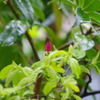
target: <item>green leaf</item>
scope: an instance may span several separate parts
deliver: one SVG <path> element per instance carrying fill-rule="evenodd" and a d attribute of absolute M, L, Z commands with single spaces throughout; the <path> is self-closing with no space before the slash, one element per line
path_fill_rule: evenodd
<path fill-rule="evenodd" d="M 55 70 L 50 66 L 49 65 L 46 69 L 46 72 L 47 76 L 51 78 L 51 79 L 56 81 L 56 78 L 57 74 Z"/>
<path fill-rule="evenodd" d="M 78 79 L 80 75 L 82 73 L 80 65 L 79 65 L 77 60 L 73 58 L 70 58 L 70 65 L 73 72 L 77 77 Z"/>
<path fill-rule="evenodd" d="M 28 67 L 24 67 L 23 69 L 22 67 L 22 70 L 27 77 L 30 77 L 32 73 L 34 73 L 32 69 Z"/>
<path fill-rule="evenodd" d="M 29 83 L 31 81 L 29 77 L 24 77 L 26 78 L 21 79 L 18 84 L 18 86 L 22 86 L 27 84 L 25 83 Z"/>
<path fill-rule="evenodd" d="M 74 24 L 79 25 L 81 23 L 89 22 L 90 21 L 89 16 L 85 13 L 84 12 L 80 7 L 77 7 L 76 12 L 76 23 Z"/>
<path fill-rule="evenodd" d="M 89 72 L 88 68 L 84 67 L 86 66 L 81 65 L 82 72 L 84 72 L 90 74 L 90 70 Z"/>
<path fill-rule="evenodd" d="M 82 9 L 83 8 L 85 0 L 78 0 L 79 1 L 79 5 Z"/>
<path fill-rule="evenodd" d="M 80 92 L 79 88 L 77 88 L 79 87 L 73 84 L 70 84 L 70 87 L 76 92 Z"/>
<path fill-rule="evenodd" d="M 50 93 L 52 89 L 56 87 L 56 84 L 51 81 L 52 82 L 47 82 L 44 87 L 43 89 L 43 93 L 46 95 L 48 95 L 48 93 Z"/>
<path fill-rule="evenodd" d="M 69 97 L 69 91 L 66 92 L 68 93 L 61 93 L 61 97 L 62 95 L 61 100 L 67 100 Z"/>
<path fill-rule="evenodd" d="M 87 14 L 89 15 L 89 16 L 93 22 L 100 26 L 100 13 L 96 12 L 91 12 Z"/>
<path fill-rule="evenodd" d="M 85 0 L 83 10 L 87 11 L 85 12 L 90 12 L 99 11 L 100 9 L 100 0 Z"/>
<path fill-rule="evenodd" d="M 10 22 L 5 28 L 4 33 L 3 31 L 0 35 L 0 45 L 3 46 L 8 46 L 12 45 L 19 40 L 19 39 L 22 35 L 23 34 L 24 34 L 26 30 L 26 26 L 24 25 L 19 21 L 16 21 L 14 20 Z"/>
<path fill-rule="evenodd" d="M 87 13 L 90 17 L 95 19 L 99 21 L 100 21 L 100 13 L 96 12 L 89 12 L 91 13 Z"/>
<path fill-rule="evenodd" d="M 4 90 L 3 89 L 3 87 L 0 83 L 0 91 Z"/>
<path fill-rule="evenodd" d="M 40 8 L 34 5 L 32 5 L 34 10 L 35 15 L 40 18 L 42 19 L 43 22 L 45 19 L 45 15 L 44 14 Z"/>
<path fill-rule="evenodd" d="M 66 3 L 67 4 L 73 7 L 76 7 L 76 5 L 74 4 L 75 3 L 70 0 L 61 0 L 60 2 Z M 55 2 L 59 2 L 59 0 L 53 0 L 49 2 L 47 3 L 49 4 Z"/>
<path fill-rule="evenodd" d="M 34 20 L 34 13 L 33 9 L 29 0 L 14 0 L 15 3 L 17 7 L 21 12 L 25 18 L 26 20 L 26 22 L 27 20 L 32 27 Z"/>
<path fill-rule="evenodd" d="M 73 97 L 77 100 L 83 100 L 78 96 L 73 94 Z"/>
<path fill-rule="evenodd" d="M 24 73 L 20 71 L 21 72 L 16 73 L 16 74 L 13 79 L 12 81 L 13 85 L 13 86 L 17 86 L 21 79 L 23 79 L 25 77 Z"/>
<path fill-rule="evenodd" d="M 62 55 L 66 55 L 68 53 L 63 50 L 59 50 L 61 51 L 55 51 L 51 53 L 50 54 L 49 56 L 50 58 Z"/>
<path fill-rule="evenodd" d="M 0 75 L 0 79 L 4 80 L 8 75 L 10 71 L 13 67 L 12 65 L 9 65 L 5 67 L 1 70 Z"/>
<path fill-rule="evenodd" d="M 8 86 L 10 82 L 18 72 L 18 70 L 13 70 L 15 71 L 12 71 L 9 73 L 7 79 L 6 77 L 6 82 L 5 86 L 7 87 Z"/>
<path fill-rule="evenodd" d="M 72 53 L 75 58 L 80 59 L 84 57 L 85 57 L 86 53 L 85 51 L 79 48 L 77 48 L 73 50 Z"/>
<path fill-rule="evenodd" d="M 89 37 L 87 37 L 83 35 L 79 34 L 75 34 L 74 37 L 75 35 L 75 39 L 79 44 L 79 45 L 83 50 L 87 50 L 92 48 L 94 45 L 94 41 Z"/>
<path fill-rule="evenodd" d="M 18 96 L 12 96 L 12 97 L 8 99 L 10 100 L 20 100 L 22 99 Z"/>
<path fill-rule="evenodd" d="M 43 26 L 45 30 L 46 30 L 48 35 L 53 38 L 55 37 L 55 34 L 52 29 L 46 26 Z"/>

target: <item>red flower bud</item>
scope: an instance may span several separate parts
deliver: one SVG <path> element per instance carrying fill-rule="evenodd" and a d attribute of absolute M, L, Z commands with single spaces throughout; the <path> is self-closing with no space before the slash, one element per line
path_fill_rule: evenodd
<path fill-rule="evenodd" d="M 51 45 L 48 41 L 46 44 L 46 51 L 49 52 L 52 50 L 51 47 Z"/>

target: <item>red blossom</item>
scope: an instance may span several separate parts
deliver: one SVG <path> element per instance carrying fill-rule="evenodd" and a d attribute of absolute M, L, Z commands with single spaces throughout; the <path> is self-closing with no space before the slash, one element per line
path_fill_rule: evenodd
<path fill-rule="evenodd" d="M 51 47 L 51 45 L 48 41 L 46 44 L 46 51 L 49 52 L 52 50 Z"/>

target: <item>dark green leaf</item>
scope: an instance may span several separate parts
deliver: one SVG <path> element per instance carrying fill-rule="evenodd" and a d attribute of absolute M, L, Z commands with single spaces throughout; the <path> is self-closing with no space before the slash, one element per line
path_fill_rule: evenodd
<path fill-rule="evenodd" d="M 4 31 L 0 34 L 0 45 L 3 46 L 8 46 L 12 45 L 19 40 L 19 39 L 22 35 L 23 34 L 24 34 L 26 29 L 25 25 L 23 25 L 20 21 L 16 21 L 14 20 L 12 21 L 6 26 Z"/>
<path fill-rule="evenodd" d="M 43 22 L 45 19 L 45 15 L 44 14 L 40 8 L 34 5 L 31 6 L 33 6 L 35 15 L 39 16 L 38 17 L 42 19 Z"/>
<path fill-rule="evenodd" d="M 34 12 L 32 7 L 30 3 L 30 0 L 15 0 L 13 1 L 17 4 L 16 5 L 21 12 L 25 18 L 29 23 L 31 25 L 33 25 L 34 19 Z"/>
<path fill-rule="evenodd" d="M 100 9 L 100 0 L 85 0 L 83 10 L 87 11 L 85 12 L 90 12 L 99 11 Z"/>
<path fill-rule="evenodd" d="M 61 0 L 61 2 L 65 3 L 73 7 L 77 7 L 76 6 L 71 0 Z M 59 2 L 59 0 L 53 0 L 48 3 L 49 4 L 53 2 Z"/>
<path fill-rule="evenodd" d="M 85 13 L 84 12 L 80 7 L 77 7 L 76 12 L 76 25 L 79 25 L 80 23 L 89 22 L 90 21 L 89 16 Z"/>

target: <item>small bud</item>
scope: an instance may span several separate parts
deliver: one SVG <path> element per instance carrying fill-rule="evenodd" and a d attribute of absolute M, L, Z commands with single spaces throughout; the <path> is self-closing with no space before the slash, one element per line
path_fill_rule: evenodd
<path fill-rule="evenodd" d="M 46 44 L 46 51 L 49 52 L 52 50 L 51 47 L 51 45 L 48 41 Z"/>

